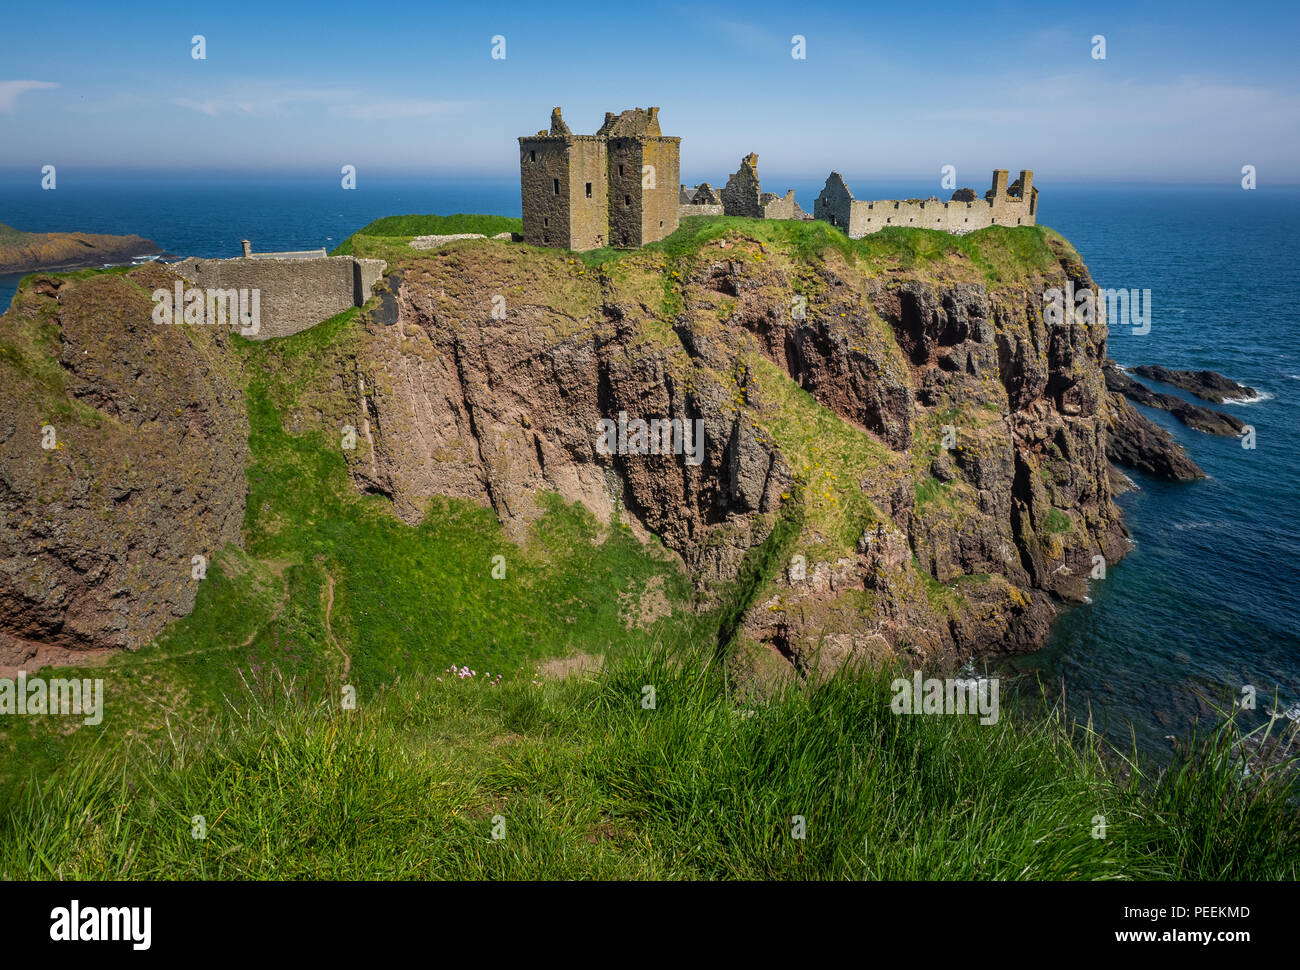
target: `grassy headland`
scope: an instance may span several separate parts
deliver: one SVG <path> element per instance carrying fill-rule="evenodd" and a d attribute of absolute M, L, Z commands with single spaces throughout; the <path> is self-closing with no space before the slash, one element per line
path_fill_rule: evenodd
<path fill-rule="evenodd" d="M 418 527 L 397 520 L 384 497 L 359 493 L 336 443 L 319 430 L 291 431 L 329 374 L 344 373 L 360 342 L 355 309 L 294 337 L 263 343 L 233 340 L 250 435 L 243 547 L 221 550 L 200 589 L 195 609 L 145 650 L 60 676 L 102 677 L 111 684 L 111 718 L 70 732 L 58 719 L 7 719 L 0 734 L 0 878 L 215 878 L 1294 879 L 1300 876 L 1300 826 L 1293 770 L 1250 758 L 1261 739 L 1243 737 L 1233 722 L 1183 745 L 1170 765 L 1154 769 L 1113 751 L 1050 707 L 1008 699 L 996 725 L 965 716 L 899 716 L 890 711 L 892 670 L 845 666 L 830 678 L 742 680 L 731 664 L 741 614 L 766 594 L 798 529 L 821 537 L 809 555 L 839 556 L 880 513 L 859 484 L 893 459 L 880 441 L 854 431 L 761 354 L 745 363 L 766 393 L 753 412 L 795 467 L 795 494 L 767 541 L 751 550 L 737 578 L 702 612 L 680 567 L 617 520 L 604 527 L 583 506 L 552 495 L 522 544 L 510 540 L 490 509 L 465 499 L 435 499 Z M 673 263 L 732 231 L 806 259 L 827 251 L 870 267 L 956 266 L 991 286 L 1051 267 L 1066 243 L 1045 227 L 993 228 L 962 237 L 897 227 L 854 242 L 826 224 L 691 218 L 670 238 L 639 251 L 572 254 L 575 275 L 584 266 L 651 274 L 671 306 Z M 335 252 L 400 260 L 429 258 L 407 245 L 414 235 L 520 231 L 519 219 L 461 216 L 390 216 L 352 234 Z M 29 344 L 3 344 L 5 366 L 44 376 L 56 333 Z M 929 476 L 916 482 L 916 505 L 956 506 L 955 488 Z M 935 421 L 979 427 L 979 408 L 966 415 L 936 411 Z M 930 578 L 927 588 L 944 606 L 962 595 Z M 552 658 L 595 662 L 564 678 Z M 345 706 L 343 685 L 357 688 L 355 709 Z M 1059 512 L 1048 528 L 1070 527 Z"/>

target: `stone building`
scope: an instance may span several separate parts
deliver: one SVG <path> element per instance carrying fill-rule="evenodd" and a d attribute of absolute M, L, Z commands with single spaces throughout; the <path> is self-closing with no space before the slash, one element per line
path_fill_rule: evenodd
<path fill-rule="evenodd" d="M 605 114 L 605 122 L 595 135 L 573 135 L 557 106 L 552 113 L 550 130 L 519 138 L 524 242 L 584 251 L 605 246 L 634 248 L 666 237 L 678 227 L 680 138 L 662 136 L 656 107 Z"/>
<path fill-rule="evenodd" d="M 720 194 L 706 181 L 693 188 L 686 185 L 680 186 L 679 199 L 679 217 L 702 215 L 724 215 L 724 209 Z"/>
<path fill-rule="evenodd" d="M 951 201 L 943 202 L 937 198 L 908 200 L 857 201 L 839 173 L 831 172 L 814 205 L 814 218 L 826 221 L 844 230 L 850 238 L 858 238 L 890 226 L 908 226 L 964 234 L 993 225 L 1012 226 L 1036 224 L 1038 190 L 1033 185 L 1033 171 L 1021 170 L 1019 179 L 1009 189 L 1007 183 L 1008 170 L 994 170 L 991 188 L 982 200 L 973 199 L 973 192 L 959 190 Z"/>
<path fill-rule="evenodd" d="M 242 289 L 257 290 L 261 321 L 258 332 L 249 336 L 258 340 L 288 336 L 305 330 L 349 308 L 365 305 L 387 268 L 386 261 L 348 256 L 327 256 L 324 249 L 282 252 L 254 253 L 249 240 L 243 240 L 241 258 L 214 259 L 190 257 L 171 264 L 171 268 L 184 279 L 201 288 L 225 292 Z"/>
<path fill-rule="evenodd" d="M 758 155 L 753 152 L 742 158 L 740 168 L 728 178 L 726 185 L 719 193 L 706 182 L 701 184 L 693 194 L 684 185 L 679 213 L 682 217 L 693 215 L 724 215 L 751 218 L 805 220 L 811 218 L 795 201 L 793 188 L 783 196 L 763 192 L 757 170 Z"/>

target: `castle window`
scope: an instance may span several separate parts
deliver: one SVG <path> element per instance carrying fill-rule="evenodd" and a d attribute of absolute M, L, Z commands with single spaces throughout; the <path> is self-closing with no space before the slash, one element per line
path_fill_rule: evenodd
<path fill-rule="evenodd" d="M 659 225 L 660 229 L 661 228 L 665 225 L 664 224 L 663 220 L 660 220 Z"/>
<path fill-rule="evenodd" d="M 549 217 L 544 217 L 544 226 L 549 226 Z"/>
<path fill-rule="evenodd" d="M 544 232 L 543 235 L 543 242 L 544 244 L 549 242 L 549 234 L 548 234 Z"/>
<path fill-rule="evenodd" d="M 587 198 L 592 198 L 592 183 L 588 181 L 585 185 L 585 194 Z"/>
<path fill-rule="evenodd" d="M 560 194 L 560 183 L 558 179 L 553 179 L 553 188 L 555 196 Z"/>
<path fill-rule="evenodd" d="M 532 150 L 529 154 L 530 154 L 530 162 L 536 162 L 536 151 Z"/>
<path fill-rule="evenodd" d="M 620 177 L 624 175 L 624 168 L 623 164 L 618 164 L 618 173 Z"/>
<path fill-rule="evenodd" d="M 630 195 L 625 195 L 625 203 L 628 207 L 632 205 L 632 200 Z"/>

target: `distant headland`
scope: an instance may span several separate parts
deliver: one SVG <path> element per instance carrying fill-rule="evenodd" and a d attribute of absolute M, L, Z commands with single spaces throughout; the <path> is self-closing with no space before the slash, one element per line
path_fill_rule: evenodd
<path fill-rule="evenodd" d="M 0 273 L 14 273 L 41 270 L 63 270 L 125 263 L 144 257 L 165 256 L 165 251 L 152 241 L 136 235 L 109 235 L 78 232 L 30 233 L 0 224 Z"/>

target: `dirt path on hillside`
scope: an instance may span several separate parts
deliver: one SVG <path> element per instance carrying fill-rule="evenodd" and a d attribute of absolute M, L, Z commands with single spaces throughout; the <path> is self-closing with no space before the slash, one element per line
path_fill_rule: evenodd
<path fill-rule="evenodd" d="M 327 598 L 325 614 L 325 623 L 327 636 L 332 645 L 337 649 L 344 659 L 344 664 L 340 682 L 346 683 L 347 678 L 350 671 L 351 663 L 350 655 L 344 650 L 332 631 L 331 618 L 334 599 L 335 582 L 331 574 L 326 573 L 327 581 Z"/>

